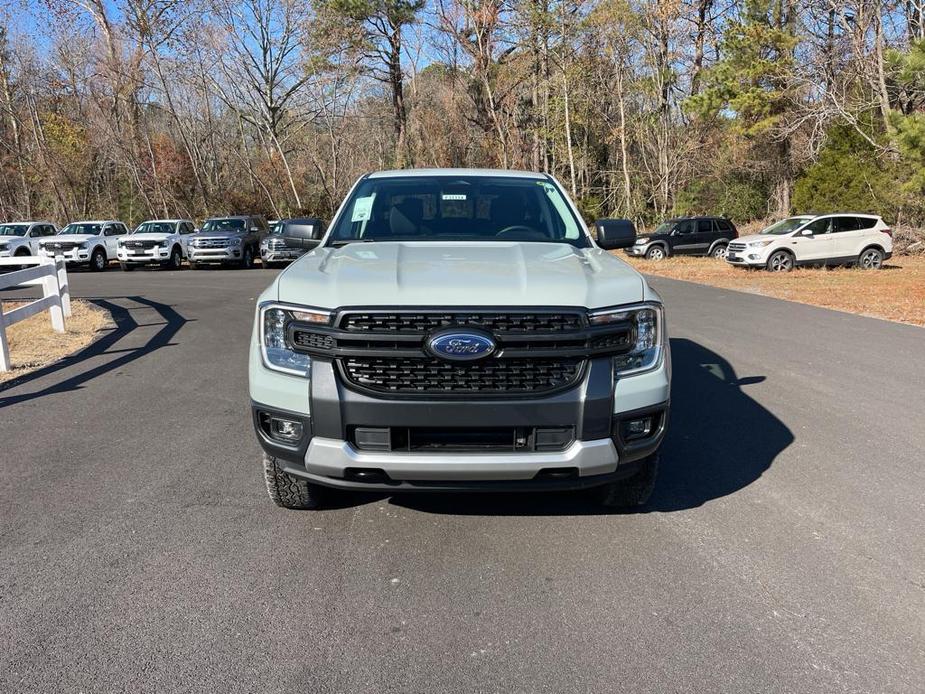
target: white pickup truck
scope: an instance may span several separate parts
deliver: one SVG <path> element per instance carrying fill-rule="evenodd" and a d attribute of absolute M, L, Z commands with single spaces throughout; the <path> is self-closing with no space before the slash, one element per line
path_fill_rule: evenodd
<path fill-rule="evenodd" d="M 48 257 L 62 257 L 67 265 L 80 265 L 87 266 L 94 271 L 104 271 L 109 262 L 117 257 L 117 240 L 127 234 L 128 230 L 125 224 L 116 220 L 100 220 L 98 221 L 82 221 L 70 223 L 55 236 L 39 241 L 39 254 Z"/>
<path fill-rule="evenodd" d="M 670 354 L 661 299 L 640 274 L 607 250 L 632 246 L 636 235 L 631 221 L 607 219 L 595 221 L 596 241 L 558 182 L 543 173 L 440 169 L 377 172 L 358 180 L 319 245 L 281 272 L 257 302 L 248 368 L 254 431 L 264 451 L 264 475 L 271 500 L 286 508 L 316 508 L 331 489 L 372 490 L 385 493 L 453 490 L 514 491 L 594 488 L 600 502 L 612 507 L 645 504 L 655 483 L 659 447 L 666 432 L 670 394 Z M 292 243 L 312 241 L 304 230 L 295 229 Z"/>
<path fill-rule="evenodd" d="M 42 238 L 56 235 L 58 231 L 54 224 L 46 221 L 25 221 L 0 224 L 0 257 L 36 256 L 39 252 L 39 243 Z"/>
<path fill-rule="evenodd" d="M 195 232 L 195 225 L 192 220 L 184 219 L 166 219 L 144 221 L 130 234 L 119 239 L 117 243 L 117 255 L 122 271 L 129 271 L 138 266 L 149 264 L 157 264 L 166 269 L 177 270 L 181 268 L 183 260 L 187 259 L 188 238 Z"/>

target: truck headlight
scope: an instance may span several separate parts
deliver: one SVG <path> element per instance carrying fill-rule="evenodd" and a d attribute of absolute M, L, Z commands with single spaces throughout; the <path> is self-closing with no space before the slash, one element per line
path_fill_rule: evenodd
<path fill-rule="evenodd" d="M 616 322 L 629 321 L 634 324 L 635 340 L 632 348 L 629 352 L 613 357 L 615 375 L 624 376 L 646 372 L 657 368 L 661 362 L 665 336 L 664 331 L 664 311 L 662 305 L 654 302 L 623 308 L 603 311 L 590 314 L 589 318 L 592 325 L 603 325 Z"/>
<path fill-rule="evenodd" d="M 81 242 L 78 246 L 79 249 L 87 249 L 89 246 L 88 242 Z"/>
<path fill-rule="evenodd" d="M 259 309 L 260 343 L 264 364 L 270 369 L 308 378 L 311 370 L 311 361 L 310 356 L 294 351 L 288 340 L 288 328 L 290 323 L 294 321 L 326 324 L 330 323 L 330 313 L 313 309 L 272 303 L 262 305 Z"/>

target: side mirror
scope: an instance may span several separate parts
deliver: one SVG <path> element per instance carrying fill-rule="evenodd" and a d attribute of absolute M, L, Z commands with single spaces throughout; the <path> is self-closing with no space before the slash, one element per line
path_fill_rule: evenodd
<path fill-rule="evenodd" d="M 800 236 L 803 236 L 810 237 L 814 235 L 812 230 L 810 229 L 805 229 L 800 232 Z"/>
<path fill-rule="evenodd" d="M 250 232 L 253 233 L 257 233 L 261 231 L 260 227 L 256 226 L 251 226 L 250 228 Z"/>
<path fill-rule="evenodd" d="M 601 219 L 596 221 L 594 225 L 597 231 L 597 245 L 604 250 L 611 250 L 630 247 L 635 243 L 636 237 L 636 232 L 635 227 L 632 221 L 624 219 Z"/>
<path fill-rule="evenodd" d="M 282 236 L 285 241 L 287 246 L 299 248 L 312 249 L 318 246 L 323 235 L 324 231 L 324 224 L 321 219 L 309 218 L 295 222 L 285 223 Z"/>

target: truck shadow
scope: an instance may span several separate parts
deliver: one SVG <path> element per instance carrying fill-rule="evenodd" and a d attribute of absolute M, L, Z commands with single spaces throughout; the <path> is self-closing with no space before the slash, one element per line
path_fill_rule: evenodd
<path fill-rule="evenodd" d="M 93 298 L 87 299 L 109 313 L 115 325 L 87 347 L 54 363 L 0 385 L 0 408 L 49 395 L 78 389 L 91 380 L 121 367 L 171 343 L 170 341 L 182 326 L 189 321 L 170 306 L 139 296 Z M 113 356 L 109 360 L 31 392 L 3 397 L 2 393 L 64 370 L 98 356 Z M 120 348 L 118 342 L 138 329 L 155 325 L 159 329 L 143 343 L 137 346 Z M 133 308 L 127 308 L 115 302 L 123 299 L 139 304 L 139 308 L 149 313 L 152 308 L 158 320 L 141 324 L 132 315 Z"/>
<path fill-rule="evenodd" d="M 794 441 L 793 433 L 781 420 L 747 394 L 748 387 L 765 381 L 765 376 L 740 377 L 723 357 L 695 342 L 685 339 L 672 339 L 673 382 L 671 416 L 668 433 L 661 449 L 661 466 L 656 488 L 648 504 L 629 513 L 670 512 L 699 507 L 707 502 L 735 493 L 760 478 L 779 454 Z M 447 494 L 439 495 L 409 494 L 393 496 L 391 503 L 421 512 L 470 515 L 591 515 L 617 513 L 597 506 L 586 493 L 556 494 Z"/>

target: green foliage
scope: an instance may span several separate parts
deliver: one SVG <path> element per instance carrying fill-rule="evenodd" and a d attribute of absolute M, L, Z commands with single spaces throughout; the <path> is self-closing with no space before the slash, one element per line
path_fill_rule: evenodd
<path fill-rule="evenodd" d="M 798 211 L 833 212 L 847 210 L 892 215 L 904 204 L 900 187 L 897 182 L 905 179 L 910 173 L 903 164 L 880 156 L 868 142 L 852 128 L 845 126 L 838 126 L 829 131 L 827 141 L 815 163 L 810 166 L 796 182 L 793 198 L 794 208 Z"/>
<path fill-rule="evenodd" d="M 798 41 L 791 28 L 781 21 L 779 0 L 748 0 L 745 4 L 745 11 L 728 25 L 721 44 L 722 60 L 704 74 L 705 90 L 688 99 L 686 105 L 688 110 L 704 117 L 729 116 L 738 131 L 748 136 L 758 136 L 768 131 L 778 123 L 790 98 L 790 79 L 794 66 L 794 50 Z"/>
<path fill-rule="evenodd" d="M 759 183 L 741 178 L 733 177 L 712 181 L 696 181 L 679 193 L 676 198 L 673 213 L 677 215 L 722 215 L 739 223 L 764 217 L 767 211 L 768 190 Z"/>

